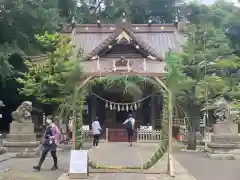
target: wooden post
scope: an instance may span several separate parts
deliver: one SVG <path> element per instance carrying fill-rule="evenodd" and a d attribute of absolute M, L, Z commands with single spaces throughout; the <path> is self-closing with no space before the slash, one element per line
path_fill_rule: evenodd
<path fill-rule="evenodd" d="M 45 130 L 44 131 L 45 120 L 46 116 L 45 118 L 45 113 L 43 111 L 42 118 L 42 123 L 41 127 L 42 133 L 42 138 L 44 136 Z"/>
<path fill-rule="evenodd" d="M 108 128 L 106 128 L 106 142 L 108 142 Z"/>
<path fill-rule="evenodd" d="M 136 131 L 137 135 L 136 133 L 137 139 L 137 143 L 139 143 L 139 129 L 137 127 L 137 133 Z"/>
<path fill-rule="evenodd" d="M 155 113 L 156 115 L 155 108 L 156 110 L 155 97 L 156 99 L 155 94 L 154 94 L 152 95 L 151 96 L 151 112 L 150 119 L 150 123 L 153 129 L 155 129 L 156 118 Z"/>
<path fill-rule="evenodd" d="M 173 173 L 174 169 L 173 164 L 174 164 L 172 156 L 172 114 L 173 116 L 172 112 L 173 114 L 172 109 L 172 92 L 170 91 L 168 92 L 169 98 L 168 106 L 169 116 L 169 136 L 168 147 L 169 145 L 168 150 L 168 172 L 170 176 L 174 176 L 174 171 Z"/>
<path fill-rule="evenodd" d="M 73 116 L 74 120 L 73 118 L 72 133 L 72 149 L 76 149 L 76 120 L 77 116 L 76 118 L 76 113 L 75 109 L 74 110 Z M 90 76 L 84 80 L 76 89 L 76 95 L 80 89 L 90 80 L 92 79 L 92 76 Z M 76 108 L 74 107 L 72 108 Z"/>
<path fill-rule="evenodd" d="M 72 124 L 72 148 L 73 150 L 76 149 L 76 119 L 73 119 Z"/>
<path fill-rule="evenodd" d="M 154 77 L 157 82 L 163 87 L 165 91 L 167 91 L 169 97 L 167 98 L 169 99 L 168 104 L 169 119 L 168 134 L 169 137 L 168 142 L 168 147 L 169 145 L 168 150 L 168 174 L 173 177 L 175 176 L 174 173 L 174 161 L 173 163 L 174 159 L 172 157 L 172 112 L 173 114 L 172 109 L 172 93 L 168 88 L 158 77 Z"/>

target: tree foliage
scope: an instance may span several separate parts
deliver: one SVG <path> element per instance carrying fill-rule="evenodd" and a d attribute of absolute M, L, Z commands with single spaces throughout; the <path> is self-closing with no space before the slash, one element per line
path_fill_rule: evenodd
<path fill-rule="evenodd" d="M 72 60 L 73 48 L 70 37 L 64 36 L 57 33 L 55 34 L 51 34 L 45 33 L 44 35 L 40 35 L 36 36 L 37 39 L 42 48 L 48 55 L 43 61 L 37 62 L 32 62 L 26 61 L 28 68 L 28 72 L 24 73 L 22 77 L 18 78 L 17 81 L 24 86 L 20 92 L 26 96 L 32 96 L 36 97 L 39 102 L 45 104 L 59 105 L 68 94 L 73 92 L 73 87 L 69 81 L 79 79 L 81 72 L 82 72 L 79 64 L 80 63 L 73 59 Z M 74 77 L 72 75 L 74 71 Z"/>
<path fill-rule="evenodd" d="M 75 75 L 73 79 L 81 76 L 81 71 L 80 67 L 76 65 L 76 60 L 70 61 L 72 54 L 72 46 L 67 38 L 54 33 L 59 29 L 59 25 L 62 18 L 70 20 L 74 17 L 78 23 L 96 23 L 97 19 L 100 19 L 102 23 L 116 23 L 124 12 L 131 22 L 145 24 L 150 19 L 155 23 L 172 23 L 176 16 L 180 16 L 180 14 L 185 14 L 190 22 L 185 32 L 187 40 L 183 47 L 183 51 L 177 55 L 173 54 L 167 57 L 166 61 L 174 62 L 174 68 L 178 70 L 169 78 L 167 83 L 174 93 L 178 102 L 187 108 L 190 114 L 192 106 L 196 109 L 195 114 L 198 114 L 200 110 L 206 103 L 206 95 L 208 99 L 211 103 L 222 95 L 237 106 L 240 95 L 239 89 L 240 67 L 239 63 L 240 29 L 239 20 L 240 10 L 231 3 L 221 0 L 210 6 L 202 5 L 196 3 L 187 5 L 180 0 L 91 0 L 93 1 L 81 0 L 77 1 L 73 0 L 0 0 L 1 4 L 0 9 L 1 41 L 0 39 L 0 64 L 1 94 L 6 94 L 9 89 L 4 87 L 4 80 L 10 86 L 19 71 L 26 71 L 21 64 L 25 55 L 46 54 L 47 59 L 44 64 L 39 62 L 32 63 L 25 61 L 28 68 L 28 72 L 23 73 L 18 80 L 24 87 L 21 89 L 21 93 L 28 96 L 36 96 L 39 102 L 47 104 L 52 103 L 56 105 L 62 102 L 64 96 L 73 91 L 73 87 L 70 81 L 66 81 L 67 77 Z M 150 78 L 145 78 L 137 79 L 126 77 L 117 77 L 112 79 L 108 77 L 97 80 L 92 84 L 104 84 L 109 88 L 122 87 L 123 92 L 141 96 L 144 88 L 154 89 L 155 85 Z M 22 58 L 15 56 L 20 54 Z M 178 12 L 180 8 L 182 12 Z M 68 91 L 65 87 L 69 87 Z M 49 32 L 44 34 L 45 31 Z"/>
<path fill-rule="evenodd" d="M 43 33 L 45 31 L 53 32 L 58 28 L 59 24 L 59 18 L 58 11 L 54 3 L 50 3 L 49 1 L 45 0 L 42 1 L 38 0 L 37 1 L 31 0 L 10 0 L 12 1 L 5 0 L 1 0 L 0 3 L 0 24 L 1 28 L 0 43 L 0 49 L 1 53 L 0 55 L 1 61 L 0 68 L 1 72 L 1 76 L 4 80 L 8 76 L 12 76 L 12 67 L 8 60 L 11 55 L 17 53 L 22 55 L 26 52 L 30 44 L 33 44 L 35 41 L 35 34 L 39 33 Z"/>
<path fill-rule="evenodd" d="M 96 0 L 90 1 L 82 0 L 78 8 L 76 8 L 72 11 L 75 11 L 74 15 L 79 23 L 96 23 L 97 18 L 100 18 L 102 22 L 109 23 L 115 23 L 121 17 L 122 13 L 125 13 L 132 23 L 142 24 L 147 23 L 150 18 L 154 23 L 171 23 L 173 22 L 178 11 L 177 4 L 182 0 L 100 0 Z"/>
<path fill-rule="evenodd" d="M 235 8 L 232 4 L 222 1 L 220 1 L 211 6 L 191 4 L 187 7 L 190 23 L 187 27 L 185 33 L 187 40 L 183 47 L 183 52 L 179 53 L 179 56 L 181 60 L 180 64 L 180 68 L 186 76 L 187 81 L 185 83 L 183 92 L 180 92 L 177 99 L 190 114 L 193 109 L 196 109 L 195 114 L 200 116 L 200 110 L 208 104 L 212 103 L 221 97 L 224 97 L 231 102 L 236 105 L 239 99 L 239 90 L 237 90 L 239 86 L 239 72 L 240 64 L 239 57 L 235 55 L 236 53 L 236 48 L 229 34 L 225 30 L 232 25 L 233 19 L 238 20 L 233 16 L 240 12 L 240 10 Z"/>

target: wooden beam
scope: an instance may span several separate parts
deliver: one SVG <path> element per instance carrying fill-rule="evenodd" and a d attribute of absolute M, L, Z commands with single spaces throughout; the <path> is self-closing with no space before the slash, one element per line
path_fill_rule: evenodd
<path fill-rule="evenodd" d="M 147 72 L 139 72 L 129 71 L 131 72 L 123 71 L 117 71 L 113 72 L 114 71 L 110 72 L 87 72 L 83 74 L 86 76 L 98 77 L 111 76 L 140 76 L 153 77 L 157 77 L 155 76 L 163 78 L 164 76 L 164 74 L 163 73 Z"/>

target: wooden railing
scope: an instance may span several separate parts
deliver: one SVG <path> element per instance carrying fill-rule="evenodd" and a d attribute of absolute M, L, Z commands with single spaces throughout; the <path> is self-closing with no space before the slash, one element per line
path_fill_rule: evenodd
<path fill-rule="evenodd" d="M 157 142 L 156 143 L 161 141 L 161 131 L 159 130 L 154 130 L 150 131 L 144 130 L 137 130 L 137 142 L 142 143 L 151 143 L 155 142 L 153 143 Z"/>
<path fill-rule="evenodd" d="M 85 130 L 82 132 L 83 140 L 86 142 L 92 141 L 92 133 L 89 129 L 88 131 Z M 71 140 L 69 140 L 69 135 L 65 133 L 61 133 L 60 138 L 60 142 L 62 143 L 67 142 L 71 143 Z"/>
<path fill-rule="evenodd" d="M 92 135 L 92 131 L 90 130 L 83 130 L 82 134 L 83 136 L 84 141 L 87 142 L 92 141 L 92 137 L 93 139 Z"/>
<path fill-rule="evenodd" d="M 138 128 L 137 133 L 137 142 L 142 143 L 159 143 L 161 140 L 161 131 L 159 130 L 145 131 L 147 130 L 139 130 Z M 83 131 L 83 136 L 84 142 L 88 142 L 92 141 L 92 134 L 91 130 L 87 130 L 89 131 Z M 104 135 L 106 141 L 108 141 L 108 128 L 106 128 Z M 61 134 L 61 138 L 60 136 L 61 141 L 66 140 L 67 136 L 66 134 Z"/>

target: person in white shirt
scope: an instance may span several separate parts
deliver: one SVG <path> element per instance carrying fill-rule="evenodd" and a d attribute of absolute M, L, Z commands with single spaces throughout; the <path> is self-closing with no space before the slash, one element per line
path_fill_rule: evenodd
<path fill-rule="evenodd" d="M 133 132 L 134 132 L 135 120 L 132 116 L 132 114 L 129 114 L 128 119 L 125 120 L 123 124 L 126 125 L 127 132 L 128 134 L 128 138 L 129 146 L 132 146 Z"/>
<path fill-rule="evenodd" d="M 93 121 L 92 126 L 93 143 L 93 147 L 98 147 L 100 137 L 102 128 L 101 128 L 98 117 L 95 117 L 97 118 Z"/>

